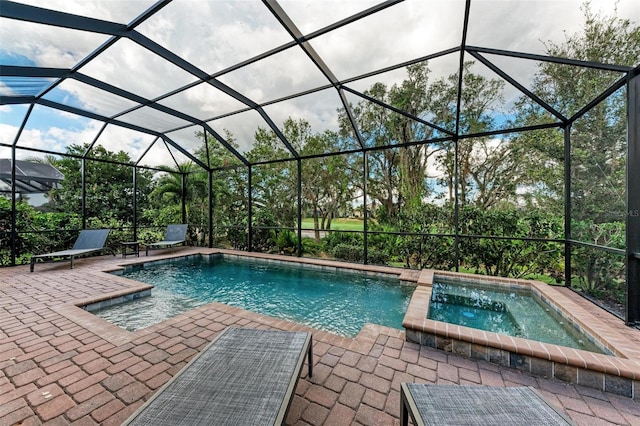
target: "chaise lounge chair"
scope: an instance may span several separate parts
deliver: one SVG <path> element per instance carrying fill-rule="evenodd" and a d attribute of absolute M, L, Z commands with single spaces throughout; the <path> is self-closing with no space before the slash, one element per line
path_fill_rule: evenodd
<path fill-rule="evenodd" d="M 501 387 L 479 386 L 437 385 L 410 383 L 401 383 L 401 403 L 400 422 L 401 426 L 407 426 L 409 415 L 415 426 L 434 425 L 514 425 L 519 424 L 542 425 L 572 425 L 571 420 L 547 402 L 537 391 L 529 387 Z"/>
<path fill-rule="evenodd" d="M 173 247 L 177 245 L 184 244 L 185 240 L 186 240 L 187 224 L 175 224 L 171 225 L 168 225 L 165 235 L 164 240 L 158 242 L 146 244 L 146 250 L 145 252 L 148 257 L 149 249 L 160 248 L 164 248 Z"/>
<path fill-rule="evenodd" d="M 108 236 L 110 229 L 98 229 L 96 230 L 82 230 L 79 235 L 72 249 L 32 256 L 30 266 L 30 271 L 33 272 L 36 260 L 40 259 L 44 262 L 53 262 L 59 260 L 64 260 L 70 258 L 71 266 L 72 270 L 74 267 L 74 258 L 101 251 L 105 248 L 104 246 Z"/>
<path fill-rule="evenodd" d="M 124 425 L 151 425 L 155 426 L 204 425 L 223 426 L 227 425 L 264 426 L 284 424 L 305 359 L 308 355 L 308 375 L 312 377 L 312 337 L 310 333 L 269 330 L 261 330 L 230 327 L 225 330 L 186 366 L 125 421 Z"/>

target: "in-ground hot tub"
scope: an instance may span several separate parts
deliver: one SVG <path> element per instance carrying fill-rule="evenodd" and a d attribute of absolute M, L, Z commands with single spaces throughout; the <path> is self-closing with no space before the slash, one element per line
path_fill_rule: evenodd
<path fill-rule="evenodd" d="M 442 271 L 423 270 L 420 276 L 403 322 L 407 340 L 445 351 L 505 366 L 510 366 L 537 375 L 579 384 L 634 398 L 640 386 L 640 364 L 637 354 L 621 343 L 626 339 L 614 330 L 607 330 L 605 336 L 600 330 L 598 319 L 563 295 L 560 291 L 542 282 L 491 277 Z M 433 285 L 438 282 L 459 285 L 477 285 L 479 289 L 494 288 L 505 290 L 509 293 L 518 292 L 528 292 L 580 336 L 578 340 L 586 341 L 602 353 L 593 352 L 584 348 L 574 348 L 555 343 L 548 343 L 431 319 L 429 311 L 432 303 L 436 304 L 443 300 L 433 296 Z M 494 305 L 492 309 L 502 309 Z"/>
<path fill-rule="evenodd" d="M 432 287 L 432 296 L 427 315 L 429 319 L 478 329 L 501 334 L 598 353 L 612 355 L 610 351 L 593 337 L 562 317 L 552 306 L 545 302 L 532 291 L 530 286 L 513 285 L 509 286 L 489 285 L 482 283 L 471 283 L 445 277 L 437 277 Z"/>

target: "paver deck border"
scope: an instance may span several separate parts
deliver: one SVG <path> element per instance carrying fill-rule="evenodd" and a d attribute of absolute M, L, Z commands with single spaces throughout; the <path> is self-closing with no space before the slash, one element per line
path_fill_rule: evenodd
<path fill-rule="evenodd" d="M 351 339 L 222 304 L 211 303 L 140 331 L 132 333 L 110 324 L 75 306 L 79 302 L 100 301 L 109 296 L 125 294 L 141 284 L 103 272 L 136 262 L 137 258 L 129 259 L 103 256 L 79 260 L 74 270 L 59 264 L 48 264 L 31 274 L 27 265 L 2 269 L 0 276 L 0 424 L 86 424 L 119 425 L 222 331 L 231 325 L 252 328 L 313 332 L 314 377 L 301 376 L 287 421 L 287 425 L 399 425 L 400 382 L 501 386 L 533 386 L 579 425 L 591 425 L 595 421 L 629 425 L 640 424 L 640 404 L 632 399 L 527 373 L 510 367 L 500 366 L 408 342 L 404 331 L 367 323 L 355 338 Z M 174 253 L 156 251 L 150 260 L 217 251 L 208 249 L 184 247 Z M 416 271 L 397 270 L 409 282 L 419 279 Z M 637 331 L 621 327 L 630 340 L 639 341 Z M 607 313 L 597 313 L 600 320 L 617 324 Z M 322 260 L 313 259 L 307 262 L 323 264 Z"/>

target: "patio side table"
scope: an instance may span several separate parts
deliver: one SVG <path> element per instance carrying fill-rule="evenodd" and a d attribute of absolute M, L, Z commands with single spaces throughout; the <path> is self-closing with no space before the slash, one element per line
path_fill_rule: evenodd
<path fill-rule="evenodd" d="M 134 255 L 139 258 L 139 241 L 132 241 L 124 242 L 125 241 L 121 242 L 122 250 L 122 257 L 125 258 L 129 255 Z"/>

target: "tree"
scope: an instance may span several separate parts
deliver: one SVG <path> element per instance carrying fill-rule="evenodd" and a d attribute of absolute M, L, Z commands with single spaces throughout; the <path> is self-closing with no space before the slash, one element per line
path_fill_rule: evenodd
<path fill-rule="evenodd" d="M 352 201 L 353 175 L 353 167 L 350 163 L 350 158 L 345 155 L 333 155 L 328 157 L 304 159 L 302 163 L 302 195 L 305 207 L 310 213 L 314 220 L 315 239 L 320 240 L 320 230 L 326 230 L 331 229 L 331 220 Z M 337 133 L 330 131 L 326 131 L 322 133 L 309 136 L 300 150 L 301 155 L 308 155 L 320 152 L 340 151 L 340 140 Z"/>
<path fill-rule="evenodd" d="M 458 172 L 458 198 L 461 205 L 473 203 L 487 207 L 494 204 L 501 199 L 508 198 L 515 193 L 512 176 L 503 176 L 511 170 L 511 151 L 508 143 L 499 143 L 488 137 L 461 139 L 458 143 L 447 143 L 444 150 L 438 154 L 437 161 L 444 171 L 444 175 L 439 179 L 440 183 L 448 189 L 448 201 L 452 202 L 455 195 L 455 160 L 457 149 Z M 463 69 L 462 91 L 460 101 L 460 111 L 457 129 L 460 135 L 474 134 L 491 130 L 495 127 L 494 108 L 502 102 L 501 92 L 504 85 L 502 81 L 485 77 L 471 72 L 472 62 L 465 62 Z M 440 125 L 452 131 L 456 129 L 457 109 L 457 89 L 459 77 L 457 72 L 435 82 L 429 88 L 428 95 L 432 101 L 431 105 Z"/>
<path fill-rule="evenodd" d="M 575 220 L 592 220 L 597 223 L 622 219 L 625 211 L 624 192 L 626 135 L 626 103 L 624 94 L 622 90 L 607 98 L 571 126 L 572 156 L 571 184 L 572 188 L 572 209 Z M 609 64 L 637 66 L 640 55 L 640 27 L 628 20 L 610 16 L 601 16 L 592 12 L 588 1 L 583 7 L 585 22 L 583 32 L 567 36 L 563 43 L 546 42 L 547 55 Z M 554 63 L 543 62 L 539 64 L 539 70 L 533 81 L 532 92 L 566 116 L 570 116 L 593 100 L 611 85 L 620 75 L 616 73 L 581 67 L 576 67 Z M 546 204 L 560 214 L 564 205 L 557 200 L 563 200 L 564 164 L 563 136 L 561 132 L 555 131 L 525 132 L 513 142 L 520 148 L 523 168 L 523 175 L 539 197 L 540 204 Z M 517 104 L 515 125 L 531 125 L 549 121 L 549 113 L 528 97 L 523 96 Z"/>
<path fill-rule="evenodd" d="M 99 218 L 105 220 L 111 218 L 119 220 L 125 223 L 131 223 L 133 216 L 133 207 L 132 162 L 128 154 L 122 151 L 115 153 L 109 151 L 100 145 L 91 148 L 90 157 L 85 160 L 86 218 Z M 56 159 L 50 158 L 51 164 L 59 170 L 64 176 L 59 188 L 53 190 L 48 194 L 50 206 L 56 211 L 81 214 L 82 183 L 82 162 L 81 158 L 89 148 L 89 144 L 68 146 L 66 154 L 71 155 Z M 137 181 L 139 202 L 144 204 L 150 191 L 151 179 L 151 170 L 139 170 Z"/>
<path fill-rule="evenodd" d="M 270 212 L 278 226 L 293 227 L 297 216 L 297 212 L 295 200 L 297 199 L 297 165 L 295 161 L 282 161 L 252 166 L 252 194 L 256 211 L 264 210 Z M 289 158 L 293 156 L 273 131 L 258 127 L 254 135 L 255 141 L 253 147 L 247 154 L 247 158 L 250 162 L 267 161 Z M 290 119 L 284 121 L 283 133 L 287 139 L 295 148 L 300 146 L 309 137 L 311 130 L 309 124 L 305 121 L 296 122 Z"/>
<path fill-rule="evenodd" d="M 208 195 L 207 193 L 208 181 L 205 173 L 199 173 L 196 166 L 191 162 L 181 163 L 175 168 L 164 166 L 158 168 L 164 172 L 157 180 L 155 187 L 150 195 L 159 209 L 161 209 L 166 206 L 182 206 L 182 200 L 184 197 L 185 205 L 186 219 L 187 223 L 202 225 L 207 214 L 208 208 Z M 174 209 L 180 216 L 174 217 L 169 221 L 174 223 L 183 221 L 179 210 Z"/>
<path fill-rule="evenodd" d="M 382 221 L 395 221 L 400 211 L 418 211 L 429 196 L 436 196 L 426 183 L 430 173 L 434 176 L 441 174 L 439 182 L 449 189 L 448 200 L 454 200 L 454 162 L 456 145 L 452 143 L 428 143 L 429 139 L 440 135 L 437 129 L 369 101 L 362 101 L 352 107 L 357 125 L 368 145 L 381 146 L 402 145 L 396 148 L 389 148 L 370 154 L 368 194 L 382 205 Z M 454 73 L 446 78 L 430 81 L 428 63 L 421 63 L 407 67 L 407 77 L 403 82 L 388 89 L 383 83 L 375 83 L 365 94 L 416 117 L 430 116 L 435 125 L 452 131 L 456 131 L 458 74 Z M 509 164 L 502 167 L 498 164 L 509 158 L 510 152 L 504 144 L 497 150 L 493 141 L 487 138 L 465 139 L 457 145 L 459 166 L 459 192 L 462 202 L 472 201 L 474 196 L 482 203 L 487 205 L 495 203 L 499 195 L 515 191 L 510 179 L 489 180 L 510 170 Z M 464 69 L 464 84 L 459 130 L 462 135 L 493 129 L 493 122 L 491 106 L 501 101 L 500 95 L 503 82 L 474 74 L 470 71 L 472 63 L 467 62 Z M 341 128 L 343 135 L 349 134 L 347 115 L 341 111 Z M 438 163 L 445 174 L 429 170 L 429 165 Z"/>
<path fill-rule="evenodd" d="M 427 168 L 430 158 L 438 153 L 441 148 L 434 149 L 431 144 L 418 144 L 413 146 L 404 146 L 398 149 L 399 189 L 398 187 L 399 203 L 404 208 L 413 211 L 420 208 L 424 198 L 430 193 L 426 183 Z M 390 89 L 388 95 L 389 104 L 415 117 L 422 117 L 427 112 L 434 111 L 431 104 L 432 98 L 429 93 L 430 86 L 429 79 L 430 70 L 426 63 L 412 65 L 407 67 L 407 78 L 399 85 L 393 85 Z M 388 128 L 393 141 L 399 144 L 406 144 L 411 142 L 426 141 L 435 136 L 435 129 L 425 124 L 403 115 L 393 113 L 388 116 L 389 120 L 385 124 Z"/>
<path fill-rule="evenodd" d="M 372 199 L 378 200 L 382 207 L 382 220 L 397 218 L 400 208 L 417 208 L 428 194 L 428 189 L 425 178 L 429 159 L 439 150 L 428 144 L 406 145 L 412 142 L 426 141 L 434 135 L 434 128 L 414 119 L 372 102 L 364 100 L 351 107 L 356 124 L 367 146 L 380 147 L 403 145 L 402 147 L 374 151 L 369 154 L 369 171 L 368 192 Z M 430 70 L 426 62 L 407 66 L 407 78 L 399 85 L 395 84 L 389 88 L 384 84 L 379 82 L 372 85 L 364 94 L 405 112 L 414 117 L 422 117 L 430 111 L 430 100 L 427 94 Z M 351 134 L 351 125 L 343 109 L 340 113 L 341 136 L 346 137 Z"/>
<path fill-rule="evenodd" d="M 626 146 L 626 103 L 624 90 L 619 90 L 571 124 L 571 208 L 572 238 L 602 246 L 622 248 L 624 244 Z M 640 26 L 626 19 L 595 14 L 587 1 L 583 7 L 585 23 L 583 31 L 566 37 L 563 43 L 546 42 L 547 55 L 608 64 L 637 66 L 640 55 Z M 521 152 L 522 175 L 527 179 L 529 187 L 534 189 L 537 204 L 551 207 L 556 214 L 561 215 L 564 208 L 564 167 L 566 163 L 562 133 L 555 131 L 530 132 L 519 135 L 514 143 Z M 570 117 L 599 96 L 619 78 L 620 74 L 595 69 L 543 62 L 533 80 L 532 92 L 565 116 Z M 620 293 L 619 288 L 624 286 L 623 257 L 588 248 L 573 248 L 572 263 L 580 286 L 595 296 Z M 516 125 L 528 125 L 549 121 L 549 114 L 532 100 L 523 96 L 517 104 Z"/>
<path fill-rule="evenodd" d="M 248 210 L 247 183 L 247 170 L 233 154 L 225 147 L 207 133 L 206 143 L 195 150 L 194 155 L 212 169 L 212 185 L 210 189 L 214 208 L 211 213 L 214 217 L 214 224 L 220 228 L 231 226 L 246 226 L 246 219 Z M 226 129 L 223 135 L 227 143 L 237 151 L 238 145 L 233 135 Z M 198 132 L 197 137 L 203 140 L 203 134 Z"/>

